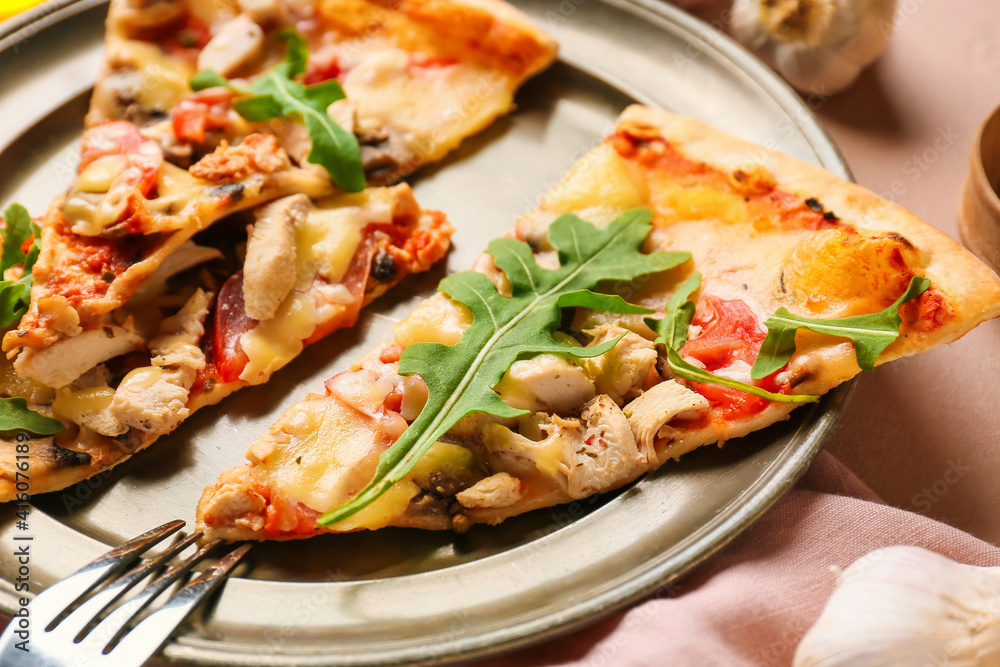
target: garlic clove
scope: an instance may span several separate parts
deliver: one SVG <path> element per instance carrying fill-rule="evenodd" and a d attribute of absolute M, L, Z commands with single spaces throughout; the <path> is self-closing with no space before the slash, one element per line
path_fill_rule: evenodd
<path fill-rule="evenodd" d="M 831 95 L 848 87 L 859 75 L 862 70 L 873 62 L 884 52 L 892 32 L 895 0 L 735 0 L 731 15 L 730 30 L 736 39 L 755 52 L 799 90 L 824 95 Z"/>
<path fill-rule="evenodd" d="M 918 547 L 897 546 L 874 551 L 856 561 L 844 571 L 834 592 L 817 621 L 802 639 L 795 652 L 794 667 L 924 667 L 930 665 L 962 666 L 1000 663 L 1000 568 L 984 568 L 960 564 L 938 554 Z"/>

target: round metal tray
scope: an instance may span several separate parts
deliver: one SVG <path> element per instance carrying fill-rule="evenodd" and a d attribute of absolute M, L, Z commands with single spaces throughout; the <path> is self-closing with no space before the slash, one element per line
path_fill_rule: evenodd
<path fill-rule="evenodd" d="M 199 615 L 163 648 L 166 657 L 198 663 L 236 665 L 357 665 L 440 662 L 492 654 L 576 628 L 633 601 L 703 561 L 764 513 L 806 469 L 842 410 L 850 392 L 849 385 L 833 392 L 820 404 L 800 408 L 789 421 L 719 448 L 704 448 L 617 493 L 518 517 L 495 527 L 477 526 L 464 535 L 395 529 L 255 546 L 249 573 L 229 581 L 212 609 Z M 620 110 L 636 101 L 698 117 L 728 131 L 851 177 L 835 147 L 802 102 L 764 66 L 718 32 L 669 5 L 649 0 L 514 0 L 561 43 L 561 61 L 520 91 L 517 111 L 470 140 L 445 162 L 421 171 L 412 181 L 421 204 L 445 211 L 458 229 L 447 265 L 409 281 L 368 308 L 357 326 L 313 345 L 265 386 L 247 389 L 193 417 L 177 431 L 107 475 L 35 499 L 32 577 L 34 591 L 59 579 L 110 547 L 170 518 L 191 520 L 201 489 L 226 468 L 243 461 L 245 447 L 290 404 L 389 335 L 391 325 L 431 292 L 445 272 L 468 268 L 488 239 L 501 234 L 610 128 Z M 76 164 L 76 141 L 98 66 L 106 5 L 92 0 L 74 3 L 56 0 L 7 25 L 0 37 L 0 203 L 19 201 L 37 213 L 69 183 Z M 0 561 L 0 608 L 14 608 L 12 562 Z M 13 507 L 0 508 L 0 544 L 12 544 Z"/>

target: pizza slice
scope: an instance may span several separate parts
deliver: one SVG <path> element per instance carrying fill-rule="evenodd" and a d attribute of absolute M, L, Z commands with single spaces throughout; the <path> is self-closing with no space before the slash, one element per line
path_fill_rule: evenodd
<path fill-rule="evenodd" d="M 614 133 L 584 157 L 533 211 L 518 221 L 507 238 L 493 242 L 475 270 L 447 278 L 440 291 L 395 326 L 393 338 L 292 407 L 247 450 L 248 463 L 225 472 L 204 492 L 198 507 L 198 523 L 208 539 L 291 539 L 333 532 L 396 526 L 460 530 L 617 488 L 703 444 L 724 442 L 785 419 L 792 410 L 875 365 L 955 341 L 981 322 L 1000 314 L 1000 279 L 950 238 L 896 205 L 814 166 L 732 137 L 692 119 L 634 105 L 623 112 Z"/>
<path fill-rule="evenodd" d="M 441 213 L 420 208 L 407 184 L 312 200 L 304 194 L 291 194 L 234 216 L 181 244 L 122 306 L 92 317 L 77 333 L 39 351 L 23 350 L 14 361 L 4 359 L 0 368 L 0 395 L 25 399 L 20 408 L 5 399 L 2 420 L 18 409 L 20 418 L 49 419 L 48 424 L 30 429 L 45 434 L 26 443 L 13 438 L 0 441 L 0 503 L 17 497 L 17 454 L 30 455 L 31 494 L 57 490 L 115 466 L 174 429 L 195 410 L 218 402 L 241 387 L 263 383 L 310 344 L 335 330 L 353 325 L 362 307 L 410 274 L 426 270 L 446 254 L 452 229 Z"/>
<path fill-rule="evenodd" d="M 512 108 L 514 91 L 529 77 L 546 68 L 555 58 L 556 44 L 520 12 L 501 0 L 406 0 L 388 3 L 371 0 L 244 0 L 225 3 L 200 3 L 181 0 L 165 0 L 153 3 L 113 0 L 109 12 L 104 59 L 87 120 L 91 125 L 108 120 L 127 120 L 145 127 L 179 163 L 268 124 L 248 121 L 232 111 L 232 95 L 219 87 L 196 93 L 190 88 L 191 76 L 204 69 L 239 82 L 252 82 L 280 59 L 287 43 L 274 37 L 284 29 L 295 29 L 308 44 L 309 56 L 303 84 L 341 84 L 346 95 L 333 112 L 342 127 L 357 137 L 368 182 L 388 185 L 424 164 L 435 161 Z M 279 124 L 270 130 L 282 136 L 283 147 L 302 164 L 312 146 L 300 126 Z"/>

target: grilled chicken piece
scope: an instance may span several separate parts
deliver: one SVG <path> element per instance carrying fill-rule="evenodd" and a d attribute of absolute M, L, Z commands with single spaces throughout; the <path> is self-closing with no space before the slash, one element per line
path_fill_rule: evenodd
<path fill-rule="evenodd" d="M 533 412 L 540 411 L 558 414 L 568 414 L 596 395 L 594 384 L 583 369 L 574 365 L 561 356 L 553 354 L 544 354 L 531 359 L 518 361 L 513 364 L 496 388 L 502 399 L 512 407 Z"/>
<path fill-rule="evenodd" d="M 709 403 L 703 396 L 672 380 L 668 380 L 656 385 L 628 404 L 624 410 L 638 446 L 653 463 L 656 459 L 654 443 L 658 437 L 665 437 L 670 430 L 666 424 L 676 417 L 693 417 L 699 411 L 709 409 Z"/>
<path fill-rule="evenodd" d="M 456 498 L 461 505 L 466 508 L 498 508 L 512 505 L 522 498 L 521 481 L 505 472 L 501 472 L 481 480 L 469 488 L 457 493 Z"/>
<path fill-rule="evenodd" d="M 160 334 L 150 342 L 150 349 L 154 356 L 150 366 L 133 370 L 124 378 L 115 392 L 111 405 L 111 414 L 122 423 L 149 433 L 160 434 L 170 432 L 191 413 L 187 405 L 189 391 L 194 382 L 197 371 L 205 367 L 206 360 L 198 344 L 204 332 L 203 324 L 213 295 L 198 289 L 178 313 L 162 322 Z"/>
<path fill-rule="evenodd" d="M 646 470 L 649 460 L 646 454 L 639 451 L 627 419 L 618 406 L 606 395 L 598 395 L 584 405 L 580 419 L 565 419 L 558 416 L 539 413 L 535 415 L 537 429 L 542 438 L 536 441 L 515 432 L 500 424 L 487 424 L 483 429 L 483 439 L 488 451 L 491 469 L 508 472 L 519 477 L 529 477 L 539 473 L 557 480 L 570 498 L 577 499 L 616 488 L 634 479 Z"/>
<path fill-rule="evenodd" d="M 145 341 L 131 330 L 114 324 L 103 324 L 41 350 L 23 349 L 14 362 L 14 368 L 20 374 L 54 388 L 65 387 L 98 364 L 112 358 L 143 347 Z"/>
<path fill-rule="evenodd" d="M 649 340 L 616 324 L 606 324 L 586 332 L 594 338 L 589 345 L 597 345 L 624 334 L 623 338 L 608 353 L 585 362 L 589 374 L 594 380 L 597 393 L 609 395 L 619 406 L 639 395 L 643 381 L 648 377 L 657 359 L 656 346 Z"/>
<path fill-rule="evenodd" d="M 244 264 L 243 295 L 247 315 L 256 320 L 265 321 L 273 318 L 279 306 L 294 286 L 296 279 L 295 262 L 296 256 L 295 243 L 296 235 L 295 230 L 305 219 L 311 206 L 311 200 L 303 194 L 296 194 L 278 200 L 256 210 L 255 215 L 256 220 L 247 244 L 247 252 Z"/>

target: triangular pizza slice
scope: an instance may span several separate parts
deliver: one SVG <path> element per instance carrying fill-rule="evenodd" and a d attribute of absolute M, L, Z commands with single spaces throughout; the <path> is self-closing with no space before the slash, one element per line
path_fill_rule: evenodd
<path fill-rule="evenodd" d="M 195 410 L 217 402 L 241 387 L 262 383 L 301 352 L 304 346 L 356 321 L 361 308 L 409 274 L 426 270 L 446 254 L 452 229 L 441 213 L 421 209 L 407 184 L 312 200 L 304 194 L 289 195 L 233 216 L 180 245 L 123 305 L 103 314 L 94 314 L 75 334 L 41 350 L 23 351 L 13 362 L 4 359 L 0 376 L 0 391 L 4 396 L 25 398 L 27 409 L 52 418 L 53 434 L 30 441 L 4 440 L 0 449 L 0 501 L 15 499 L 18 446 L 30 456 L 32 494 L 60 489 L 115 466 L 174 429 Z M 61 321 L 77 323 L 71 315 Z"/>
<path fill-rule="evenodd" d="M 556 44 L 518 10 L 501 0 L 403 0 L 395 3 L 372 0 L 235 0 L 205 3 L 177 0 L 151 3 L 113 0 L 108 18 L 105 55 L 87 121 L 92 125 L 108 120 L 127 120 L 148 128 L 178 163 L 209 150 L 219 142 L 260 128 L 232 111 L 231 98 L 218 88 L 194 94 L 189 79 L 204 69 L 241 83 L 253 80 L 281 59 L 287 43 L 274 37 L 291 28 L 304 37 L 310 53 L 303 84 L 340 83 L 347 97 L 333 113 L 342 126 L 357 137 L 368 182 L 388 185 L 424 164 L 435 161 L 512 108 L 514 91 L 529 77 L 548 67 L 555 58 Z M 309 154 L 309 137 L 290 125 L 282 146 L 298 160 Z"/>
<path fill-rule="evenodd" d="M 311 394 L 288 410 L 247 452 L 249 463 L 225 472 L 202 494 L 197 518 L 208 539 L 289 539 L 330 532 L 397 526 L 458 530 L 613 489 L 699 446 L 727 441 L 785 419 L 791 410 L 877 365 L 954 341 L 983 321 L 1000 315 L 1000 279 L 956 242 L 891 202 L 819 168 L 722 133 L 695 120 L 635 105 L 623 113 L 613 134 L 597 146 L 502 240 L 494 241 L 475 271 L 448 277 L 438 293 L 395 326 L 393 338 L 326 383 L 325 394 Z"/>

